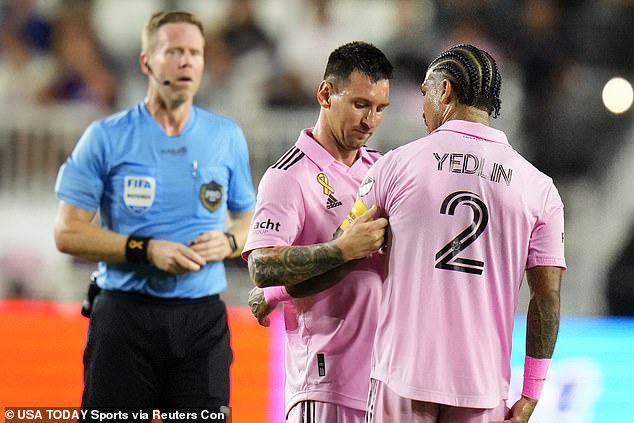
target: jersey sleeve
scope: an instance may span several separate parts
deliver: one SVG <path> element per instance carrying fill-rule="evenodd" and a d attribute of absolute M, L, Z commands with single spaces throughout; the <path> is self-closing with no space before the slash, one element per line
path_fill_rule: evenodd
<path fill-rule="evenodd" d="M 358 189 L 358 198 L 368 209 L 374 206 L 378 207 L 377 208 L 376 218 L 383 217 L 389 215 L 390 199 L 388 195 L 389 189 L 392 183 L 391 178 L 391 162 L 392 154 L 389 152 L 380 158 L 371 166 Z"/>
<path fill-rule="evenodd" d="M 293 245 L 304 225 L 305 217 L 304 201 L 300 184 L 283 170 L 275 169 L 269 169 L 264 175 L 258 188 L 256 208 L 242 256 L 246 260 L 250 252 L 255 249 L 265 247 Z"/>
<path fill-rule="evenodd" d="M 529 248 L 526 268 L 531 268 L 537 266 L 553 266 L 566 268 L 564 253 L 564 207 L 558 192 L 552 183 L 546 199 L 545 206 L 534 227 L 529 242 Z"/>
<path fill-rule="evenodd" d="M 248 147 L 244 135 L 238 127 L 232 144 L 234 157 L 229 184 L 227 205 L 229 210 L 236 213 L 242 213 L 253 209 L 255 205 L 255 194 L 252 181 L 249 158 Z"/>
<path fill-rule="evenodd" d="M 58 199 L 65 201 L 72 205 L 86 210 L 93 211 L 99 207 L 107 174 L 107 151 L 106 136 L 99 122 L 93 122 L 84 132 L 71 154 L 60 168 L 55 185 L 55 191 Z"/>

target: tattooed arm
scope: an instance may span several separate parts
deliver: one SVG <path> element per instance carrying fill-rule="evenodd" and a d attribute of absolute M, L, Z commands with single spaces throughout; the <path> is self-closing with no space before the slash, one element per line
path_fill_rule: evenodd
<path fill-rule="evenodd" d="M 560 285 L 562 274 L 562 269 L 558 267 L 538 266 L 527 270 L 527 279 L 531 293 L 527 316 L 526 354 L 535 358 L 551 358 L 554 350 L 558 332 L 560 316 Z"/>
<path fill-rule="evenodd" d="M 250 276 L 256 286 L 261 287 L 280 285 L 291 287 L 316 276 L 321 275 L 352 260 L 365 257 L 382 247 L 387 220 L 383 218 L 371 220 L 377 210 L 373 207 L 356 220 L 344 233 L 341 237 L 325 243 L 302 246 L 285 246 L 261 248 L 253 250 L 249 256 L 248 261 Z"/>
<path fill-rule="evenodd" d="M 289 295 L 295 298 L 300 298 L 309 296 L 325 290 L 335 285 L 354 269 L 358 262 L 358 260 L 354 260 L 348 262 L 325 273 L 316 276 L 295 285 L 289 286 L 286 288 Z"/>
<path fill-rule="evenodd" d="M 527 278 L 531 293 L 531 297 L 527 314 L 526 354 L 533 359 L 550 359 L 553 353 L 557 337 L 560 313 L 560 285 L 562 273 L 562 269 L 557 267 L 543 266 L 538 266 L 527 270 Z M 528 422 L 537 404 L 538 399 L 525 395 L 523 390 L 521 397 L 514 404 L 505 420 L 490 423 L 524 423 Z"/>
<path fill-rule="evenodd" d="M 296 298 L 306 297 L 325 290 L 338 283 L 355 267 L 357 260 L 353 260 L 342 265 L 327 272 L 291 286 L 287 286 L 287 292 L 291 297 Z M 262 326 L 270 326 L 270 320 L 267 316 L 274 310 L 278 303 L 275 299 L 270 305 L 265 298 L 265 289 L 271 289 L 270 287 L 266 288 L 262 288 L 255 286 L 249 291 L 248 302 L 251 311 L 254 316 Z"/>
<path fill-rule="evenodd" d="M 291 286 L 326 272 L 344 263 L 343 252 L 332 241 L 327 243 L 305 246 L 289 246 L 264 248 L 253 250 L 249 256 L 248 261 L 250 276 L 257 286 L 262 287 L 277 285 Z"/>

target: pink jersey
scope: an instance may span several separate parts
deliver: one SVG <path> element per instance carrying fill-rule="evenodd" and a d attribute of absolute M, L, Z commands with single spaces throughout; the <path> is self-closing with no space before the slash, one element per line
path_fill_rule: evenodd
<path fill-rule="evenodd" d="M 334 403 L 364 411 L 369 387 L 371 352 L 377 321 L 384 257 L 376 254 L 362 262 L 338 284 L 318 294 L 284 303 L 284 314 L 286 329 L 286 412 L 299 401 L 312 400 Z M 295 145 L 267 171 L 260 182 L 254 218 L 243 254 L 245 258 L 251 250 L 269 246 L 309 245 L 330 241 L 354 202 L 358 187 L 370 166 L 381 156 L 378 152 L 362 148 L 359 157 L 351 168 L 336 160 L 312 138 L 309 130 L 303 130 Z"/>
<path fill-rule="evenodd" d="M 391 390 L 404 397 L 462 407 L 493 408 L 506 398 L 510 379 L 511 340 L 518 293 L 526 269 L 538 265 L 565 267 L 563 240 L 563 205 L 552 180 L 536 169 L 510 146 L 504 133 L 481 124 L 453 120 L 446 123 L 426 137 L 403 146 L 387 154 L 372 167 L 359 190 L 360 199 L 369 207 L 377 205 L 380 213 L 388 218 L 391 232 L 387 276 L 384 284 L 374 348 L 372 376 L 388 385 Z"/>

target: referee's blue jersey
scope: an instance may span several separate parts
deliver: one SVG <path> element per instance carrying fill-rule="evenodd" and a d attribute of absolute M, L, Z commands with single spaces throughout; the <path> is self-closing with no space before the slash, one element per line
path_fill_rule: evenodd
<path fill-rule="evenodd" d="M 74 206 L 91 211 L 100 210 L 101 225 L 117 233 L 152 237 L 186 244 L 199 235 L 212 229 L 223 229 L 225 225 L 225 211 L 241 213 L 254 209 L 255 202 L 246 141 L 240 127 L 233 121 L 194 106 L 184 130 L 177 136 L 168 136 L 149 113 L 142 103 L 133 108 L 92 123 L 85 131 L 71 155 L 60 169 L 55 188 L 58 198 Z M 114 264 L 99 262 L 98 285 L 106 289 L 139 292 L 163 298 L 197 298 L 219 293 L 227 286 L 223 262 L 209 262 L 199 271 L 177 276 L 161 271 L 154 266 L 122 263 Z"/>

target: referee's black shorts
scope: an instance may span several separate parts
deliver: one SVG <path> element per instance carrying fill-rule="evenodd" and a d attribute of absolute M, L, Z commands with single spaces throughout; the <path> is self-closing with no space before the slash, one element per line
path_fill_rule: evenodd
<path fill-rule="evenodd" d="M 157 407 L 161 412 L 215 410 L 229 405 L 229 372 L 232 356 L 225 303 L 217 295 L 195 299 L 163 299 L 139 294 L 103 290 L 96 298 L 91 314 L 86 347 L 84 353 L 84 389 L 82 404 L 83 410 L 146 411 L 151 414 Z"/>

